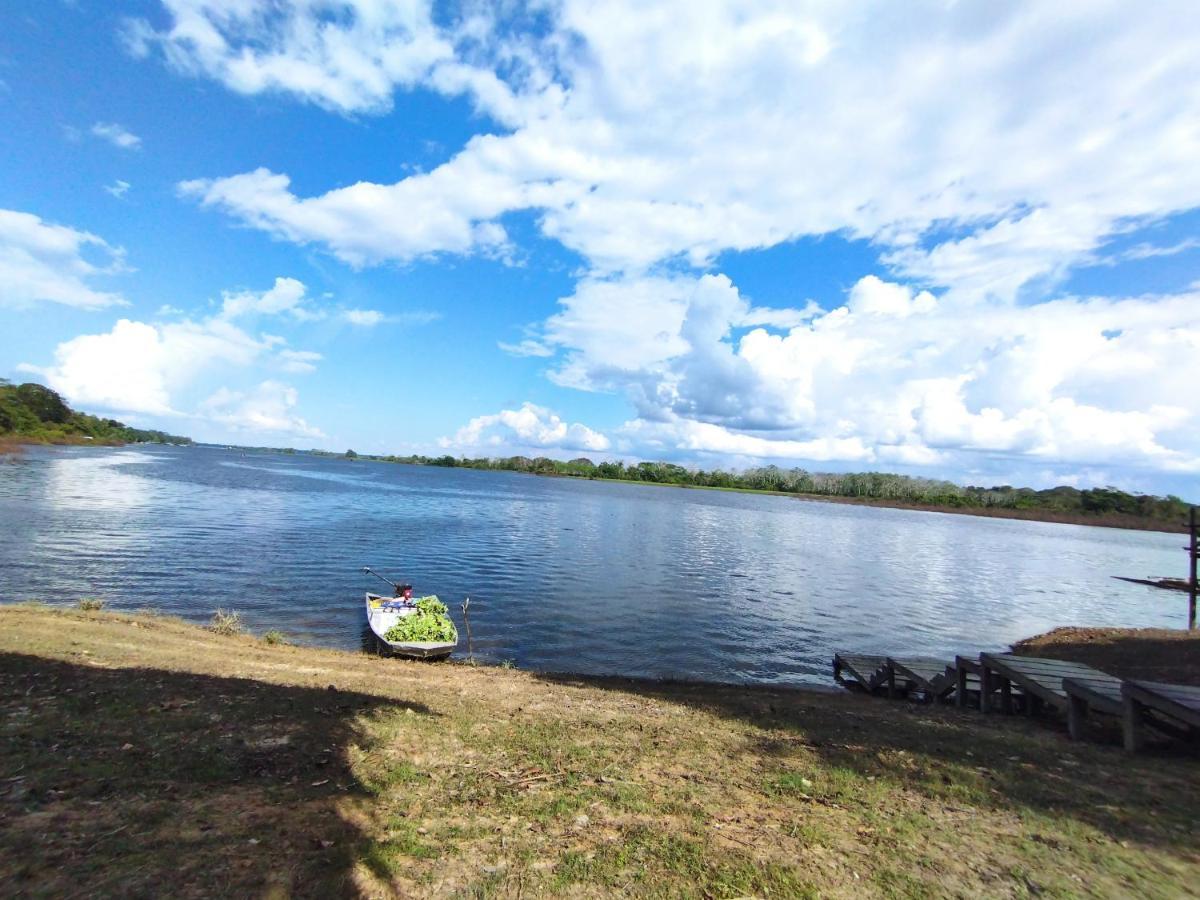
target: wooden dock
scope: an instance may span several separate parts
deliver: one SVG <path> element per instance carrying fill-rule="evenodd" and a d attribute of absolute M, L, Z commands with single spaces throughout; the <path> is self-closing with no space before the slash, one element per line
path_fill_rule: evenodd
<path fill-rule="evenodd" d="M 929 703 L 953 697 L 957 705 L 964 708 L 976 694 L 982 711 L 1015 712 L 1018 707 L 1031 716 L 1046 707 L 1065 713 L 1070 737 L 1075 741 L 1084 737 L 1089 713 L 1097 712 L 1121 721 L 1126 749 L 1134 752 L 1143 745 L 1145 729 L 1151 728 L 1171 737 L 1200 740 L 1200 687 L 1121 679 L 1080 663 L 1002 653 L 981 652 L 979 659 L 958 655 L 951 664 L 940 658 L 838 653 L 833 658 L 834 677 L 840 684 L 874 694 L 884 692 L 888 697 L 917 696 Z"/>
<path fill-rule="evenodd" d="M 885 661 L 883 674 L 889 698 L 896 696 L 898 690 L 906 694 L 921 693 L 927 703 L 941 699 L 954 690 L 956 685 L 952 664 L 943 659 L 924 657 L 894 657 L 888 656 Z"/>
<path fill-rule="evenodd" d="M 1000 704 L 1003 712 L 1012 712 L 1011 686 L 1015 684 L 1021 687 L 1029 699 L 1027 711 L 1034 714 L 1040 705 L 1047 705 L 1063 712 L 1069 712 L 1070 700 L 1063 686 L 1063 678 L 1069 678 L 1099 690 L 1108 685 L 1120 686 L 1120 680 L 1084 664 L 1007 654 L 981 653 L 981 710 L 988 712 L 992 710 L 991 696 L 994 682 L 998 682 L 1001 697 Z"/>
<path fill-rule="evenodd" d="M 881 655 L 835 653 L 833 660 L 833 672 L 835 680 L 844 685 L 856 685 L 870 694 L 874 692 L 883 684 L 886 657 Z M 844 676 L 845 672 L 851 676 L 852 681 L 848 681 Z"/>
<path fill-rule="evenodd" d="M 1085 733 L 1086 721 L 1090 711 L 1096 711 L 1110 716 L 1119 717 L 1123 715 L 1123 701 L 1121 693 L 1121 681 L 1117 679 L 1099 681 L 1078 679 L 1074 677 L 1067 677 L 1062 680 L 1063 689 L 1068 698 L 1067 724 L 1069 737 L 1073 740 L 1081 740 Z"/>
<path fill-rule="evenodd" d="M 1144 741 L 1145 725 L 1150 724 L 1161 730 L 1165 724 L 1168 732 L 1194 738 L 1200 731 L 1200 687 L 1177 685 L 1135 680 L 1123 682 L 1121 687 L 1124 737 L 1125 748 L 1133 753 L 1141 749 Z M 1167 722 L 1163 722 L 1161 717 L 1166 717 Z"/>

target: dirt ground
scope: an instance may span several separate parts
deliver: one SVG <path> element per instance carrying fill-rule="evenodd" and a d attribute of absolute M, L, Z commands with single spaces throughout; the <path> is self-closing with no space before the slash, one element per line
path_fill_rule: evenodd
<path fill-rule="evenodd" d="M 1012 649 L 1021 655 L 1050 658 L 1082 663 L 1121 678 L 1147 680 L 1200 686 L 1200 630 L 1091 628 L 1064 627 L 1018 642 Z M 1168 599 L 1186 602 L 1185 595 L 1171 593 Z"/>
<path fill-rule="evenodd" d="M 222 637 L 171 619 L 25 606 L 0 607 L 0 894 L 7 896 L 520 896 L 872 897 L 1187 896 L 1200 881 L 1200 768 L 1196 754 L 1164 748 L 1131 759 L 1115 746 L 1068 742 L 1059 724 L 835 693 L 568 677 L 461 665 L 408 663 L 334 651 L 272 645 L 248 635 Z"/>

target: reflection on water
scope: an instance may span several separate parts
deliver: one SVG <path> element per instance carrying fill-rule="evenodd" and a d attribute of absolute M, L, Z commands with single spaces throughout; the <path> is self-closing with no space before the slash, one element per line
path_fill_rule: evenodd
<path fill-rule="evenodd" d="M 0 600 L 102 596 L 118 607 L 151 607 L 203 622 L 217 606 L 238 609 L 254 629 L 278 628 L 301 640 L 348 648 L 363 647 L 362 564 L 412 580 L 419 593 L 439 593 L 458 619 L 462 597 L 469 594 L 476 656 L 541 669 L 783 683 L 825 681 L 835 648 L 941 654 L 994 648 L 1057 624 L 1180 625 L 1182 605 L 1111 579 L 1112 574 L 1167 574 L 1181 567 L 1178 536 L 804 502 L 793 499 L 290 456 L 195 448 L 127 449 L 33 449 L 0 471 Z"/>

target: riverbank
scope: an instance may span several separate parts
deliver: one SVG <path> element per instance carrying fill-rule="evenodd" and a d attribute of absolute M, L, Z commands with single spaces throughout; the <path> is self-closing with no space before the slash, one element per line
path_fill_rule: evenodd
<path fill-rule="evenodd" d="M 891 703 L 845 694 L 559 676 L 457 665 L 422 665 L 335 651 L 272 645 L 248 635 L 224 637 L 166 618 L 0 606 L 0 883 L 5 893 L 119 895 L 153 894 L 167 884 L 180 896 L 260 894 L 310 896 L 464 895 L 881 896 L 1078 894 L 1180 896 L 1200 878 L 1193 817 L 1200 800 L 1195 758 L 1125 758 L 1116 747 L 1074 744 L 1044 723 Z"/>
<path fill-rule="evenodd" d="M 1115 512 L 1099 514 L 1077 514 L 1048 510 L 995 507 L 965 507 L 866 497 L 847 497 L 745 488 L 651 482 L 640 482 L 623 479 L 590 477 L 586 480 L 657 487 L 753 494 L 787 497 L 806 502 L 828 503 L 1007 519 L 1170 533 L 1187 533 L 1187 522 L 1171 523 Z M 570 479 L 579 476 L 533 473 L 523 473 L 537 476 Z"/>

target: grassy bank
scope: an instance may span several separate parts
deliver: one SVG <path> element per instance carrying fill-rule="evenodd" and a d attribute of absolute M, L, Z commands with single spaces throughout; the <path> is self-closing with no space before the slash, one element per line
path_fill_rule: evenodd
<path fill-rule="evenodd" d="M 1163 755 L 1128 760 L 1115 747 L 1072 744 L 1046 723 L 892 704 L 852 695 L 547 676 L 508 670 L 406 663 L 332 651 L 274 645 L 248 636 L 219 636 L 173 620 L 19 606 L 0 609 L 0 892 L 131 897 L 170 890 L 174 895 L 314 895 L 609 896 L 616 892 L 668 896 L 1182 896 L 1200 880 L 1194 818 L 1200 799 L 1195 759 Z"/>

